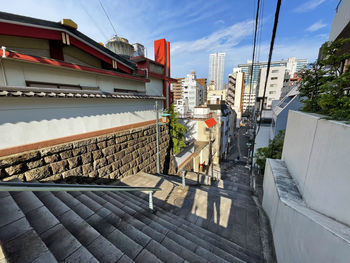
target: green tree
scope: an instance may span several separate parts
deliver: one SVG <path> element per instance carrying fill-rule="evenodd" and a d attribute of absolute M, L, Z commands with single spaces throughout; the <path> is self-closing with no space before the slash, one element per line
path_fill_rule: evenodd
<path fill-rule="evenodd" d="M 255 162 L 257 164 L 260 174 L 264 174 L 266 159 L 268 158 L 277 159 L 281 159 L 283 147 L 285 132 L 284 130 L 280 130 L 279 132 L 273 139 L 269 141 L 269 145 L 267 147 L 259 148 L 255 154 L 254 157 L 256 159 Z"/>
<path fill-rule="evenodd" d="M 180 152 L 181 148 L 186 146 L 185 141 L 185 133 L 186 133 L 188 129 L 183 125 L 179 123 L 179 120 L 177 116 L 177 112 L 174 110 L 174 106 L 175 105 L 171 104 L 168 110 L 170 122 L 170 129 L 171 147 L 173 151 L 174 155 Z"/>
<path fill-rule="evenodd" d="M 346 39 L 340 39 L 333 42 L 328 42 L 324 43 L 320 50 L 320 54 L 319 58 L 316 62 L 309 65 L 309 67 L 302 70 L 298 73 L 302 79 L 300 88 L 299 88 L 301 97 L 304 104 L 303 111 L 319 113 L 325 115 L 330 119 L 350 121 L 350 95 L 349 91 L 350 87 L 350 73 L 349 66 L 345 67 L 344 66 L 345 61 L 350 58 L 350 52 L 345 52 L 341 49 L 350 41 L 350 37 Z"/>

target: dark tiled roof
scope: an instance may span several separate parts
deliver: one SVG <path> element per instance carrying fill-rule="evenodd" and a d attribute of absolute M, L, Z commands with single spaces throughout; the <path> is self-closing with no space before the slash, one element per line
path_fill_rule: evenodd
<path fill-rule="evenodd" d="M 137 66 L 136 63 L 113 52 L 77 30 L 67 27 L 58 22 L 49 21 L 30 17 L 13 14 L 4 12 L 0 12 L 0 20 L 3 20 L 23 23 L 26 24 L 30 24 L 36 26 L 40 26 L 49 27 L 53 29 L 60 30 L 64 30 L 68 31 L 73 35 L 85 41 L 99 50 L 104 53 L 106 53 L 111 56 L 130 67 L 136 70 Z"/>
<path fill-rule="evenodd" d="M 21 96 L 24 97 L 47 97 L 70 98 L 101 98 L 124 99 L 157 99 L 162 100 L 166 99 L 162 96 L 152 96 L 144 94 L 134 93 L 124 92 L 126 93 L 118 92 L 106 92 L 99 90 L 69 89 L 50 88 L 28 87 L 20 87 L 0 86 L 0 97 L 8 96 L 17 97 Z"/>

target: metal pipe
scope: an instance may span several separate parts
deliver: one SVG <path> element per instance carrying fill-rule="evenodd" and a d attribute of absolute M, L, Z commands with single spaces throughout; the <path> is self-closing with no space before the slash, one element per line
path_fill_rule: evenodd
<path fill-rule="evenodd" d="M 160 161 L 159 138 L 159 118 L 158 105 L 158 101 L 155 101 L 156 117 L 156 145 L 157 149 L 156 156 L 157 174 L 160 174 Z"/>
<path fill-rule="evenodd" d="M 149 191 L 149 209 L 153 212 L 154 211 L 153 204 L 153 191 Z"/>
<path fill-rule="evenodd" d="M 182 172 L 182 186 L 184 189 L 186 185 L 185 182 L 185 176 L 186 172 L 184 169 Z"/>
<path fill-rule="evenodd" d="M 156 191 L 161 189 L 157 187 L 138 187 L 122 186 L 100 185 L 92 185 L 70 184 L 63 184 L 43 183 L 39 183 L 17 182 L 0 182 L 0 191 L 117 191 Z"/>

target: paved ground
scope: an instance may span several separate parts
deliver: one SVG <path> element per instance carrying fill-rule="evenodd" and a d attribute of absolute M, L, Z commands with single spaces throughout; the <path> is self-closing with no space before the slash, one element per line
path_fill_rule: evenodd
<path fill-rule="evenodd" d="M 127 185 L 156 186 L 162 188 L 162 191 L 157 192 L 154 196 L 158 200 L 166 201 L 169 205 L 169 210 L 178 215 L 183 217 L 197 225 L 215 233 L 237 244 L 245 250 L 256 255 L 260 258 L 262 255 L 261 234 L 259 214 L 259 210 L 251 195 L 249 171 L 245 166 L 247 159 L 247 136 L 243 136 L 247 129 L 241 128 L 235 138 L 235 143 L 226 161 L 221 163 L 220 167 L 213 168 L 221 172 L 221 176 L 222 180 L 214 182 L 209 186 L 204 185 L 187 187 L 184 189 L 177 184 L 172 182 L 171 177 L 163 177 L 146 175 L 142 176 L 138 175 L 128 177 L 122 180 Z M 237 162 L 238 153 L 241 161 Z"/>

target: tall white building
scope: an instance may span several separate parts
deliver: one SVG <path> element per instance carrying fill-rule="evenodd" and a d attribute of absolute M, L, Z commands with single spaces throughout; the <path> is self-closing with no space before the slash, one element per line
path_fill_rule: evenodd
<path fill-rule="evenodd" d="M 177 110 L 180 115 L 185 114 L 193 114 L 194 110 L 195 107 L 204 104 L 204 91 L 205 87 L 202 86 L 197 80 L 195 72 L 191 72 L 191 74 L 187 74 L 187 75 L 184 79 L 182 85 L 182 98 L 179 100 L 177 100 L 176 107 Z"/>
<path fill-rule="evenodd" d="M 278 67 L 274 67 L 270 68 L 266 89 L 264 103 L 264 109 L 271 109 L 272 107 L 272 101 L 275 100 L 279 100 L 281 95 L 282 87 L 283 89 L 284 82 L 289 80 L 289 71 L 286 66 L 280 66 Z M 267 68 L 262 68 L 260 74 L 259 93 L 258 97 L 261 98 L 263 97 L 265 81 L 266 81 L 266 76 Z"/>
<path fill-rule="evenodd" d="M 224 88 L 224 72 L 225 58 L 226 54 L 224 53 L 213 53 L 215 54 L 210 54 L 209 71 L 209 84 L 211 80 L 215 82 L 216 89 L 220 90 Z"/>

